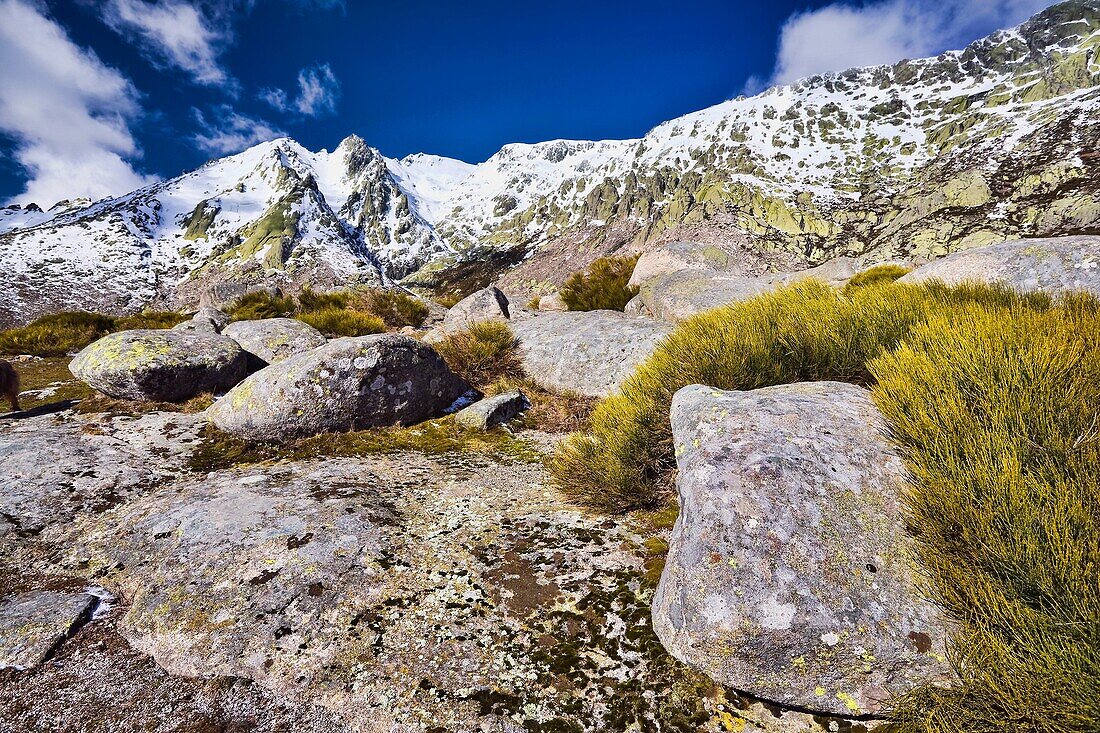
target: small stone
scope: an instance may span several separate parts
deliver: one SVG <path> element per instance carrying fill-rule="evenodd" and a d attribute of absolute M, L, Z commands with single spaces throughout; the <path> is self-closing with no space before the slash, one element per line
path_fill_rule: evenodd
<path fill-rule="evenodd" d="M 512 420 L 531 406 L 526 396 L 519 389 L 484 399 L 463 409 L 455 415 L 455 421 L 466 427 L 479 430 L 487 430 L 498 425 Z"/>
<path fill-rule="evenodd" d="M 30 669 L 44 661 L 68 635 L 74 627 L 88 618 L 98 602 L 95 596 L 85 593 L 49 591 L 35 591 L 14 596 L 0 601 L 0 668 L 9 667 L 20 669 Z"/>

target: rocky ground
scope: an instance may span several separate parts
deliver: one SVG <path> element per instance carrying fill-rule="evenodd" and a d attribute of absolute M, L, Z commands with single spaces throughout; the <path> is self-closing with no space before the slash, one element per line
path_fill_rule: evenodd
<path fill-rule="evenodd" d="M 64 411 L 0 420 L 0 455 L 8 488 L 0 497 L 0 603 L 15 604 L 47 589 L 74 600 L 79 611 L 60 625 L 44 626 L 34 616 L 41 604 L 10 605 L 30 617 L 0 629 L 0 666 L 22 649 L 19 667 L 0 671 L 0 731 L 558 731 L 835 730 L 854 726 L 753 703 L 723 690 L 665 653 L 651 628 L 650 607 L 656 579 L 646 564 L 651 525 L 637 519 L 612 521 L 571 506 L 551 488 L 541 463 L 463 453 L 429 456 L 413 453 L 272 462 L 200 474 L 187 469 L 187 458 L 200 442 L 205 416 L 158 412 L 137 417 Z M 523 434 L 535 457 L 554 443 L 548 435 Z M 42 642 L 40 658 L 27 661 L 27 634 Z"/>

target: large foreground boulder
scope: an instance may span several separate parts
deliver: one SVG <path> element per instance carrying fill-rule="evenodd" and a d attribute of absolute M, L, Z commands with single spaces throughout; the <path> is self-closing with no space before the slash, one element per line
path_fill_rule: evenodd
<path fill-rule="evenodd" d="M 675 393 L 671 414 L 677 457 L 680 513 L 672 534 L 667 561 L 653 604 L 654 629 L 669 652 L 722 683 L 774 702 L 840 715 L 877 713 L 893 694 L 945 673 L 943 623 L 936 609 L 916 592 L 912 551 L 903 527 L 899 494 L 907 480 L 903 464 L 883 438 L 883 424 L 865 389 L 847 384 L 824 382 L 773 387 L 749 392 L 725 392 L 694 384 Z"/>
<path fill-rule="evenodd" d="M 586 312 L 542 312 L 513 319 L 510 326 L 519 339 L 526 372 L 537 382 L 548 388 L 599 397 L 606 396 L 617 390 L 638 365 L 654 351 L 659 343 L 672 329 L 671 325 L 644 318 L 633 317 L 614 311 L 590 311 Z"/>
<path fill-rule="evenodd" d="M 1078 290 L 1100 295 L 1100 236 L 1069 236 L 1063 237 L 1018 240 L 957 252 L 920 267 L 901 278 L 898 283 L 916 283 L 936 279 L 952 285 L 966 281 L 1000 282 L 1022 291 L 1044 291 L 1054 293 Z"/>
<path fill-rule="evenodd" d="M 110 334 L 86 347 L 71 362 L 70 371 L 79 379 L 101 392 L 115 398 L 143 401 L 182 402 L 203 393 L 217 393 L 230 389 L 248 374 L 248 356 L 234 340 L 211 331 L 133 330 Z"/>
<path fill-rule="evenodd" d="M 289 318 L 273 318 L 235 322 L 225 327 L 222 333 L 238 342 L 243 349 L 267 364 L 273 364 L 325 344 L 327 340 L 322 333 L 310 325 L 298 320 Z"/>
<path fill-rule="evenodd" d="M 334 339 L 325 345 L 260 370 L 238 385 L 208 410 L 209 419 L 223 431 L 251 440 L 285 441 L 327 432 L 338 432 L 389 425 L 417 423 L 439 414 L 470 388 L 452 372 L 434 348 L 409 337 L 390 333 L 362 337 Z"/>

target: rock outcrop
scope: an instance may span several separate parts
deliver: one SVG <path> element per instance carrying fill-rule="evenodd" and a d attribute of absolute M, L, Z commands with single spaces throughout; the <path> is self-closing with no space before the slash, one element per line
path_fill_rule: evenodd
<path fill-rule="evenodd" d="M 913 561 L 902 522 L 900 498 L 907 477 L 902 462 L 883 438 L 884 426 L 865 389 L 847 384 L 824 382 L 773 387 L 749 392 L 725 392 L 694 384 L 676 393 L 671 413 L 677 456 L 680 512 L 653 607 L 654 627 L 668 651 L 720 682 L 772 701 L 838 715 L 864 715 L 878 712 L 893 694 L 945 673 L 944 625 L 936 609 L 917 594 Z"/>
<path fill-rule="evenodd" d="M 328 341 L 320 331 L 301 321 L 289 318 L 272 318 L 268 319 L 235 322 L 224 328 L 223 333 L 237 342 L 246 351 L 266 364 L 274 364 L 323 345 Z"/>
<path fill-rule="evenodd" d="M 520 349 L 527 373 L 537 382 L 548 388 L 599 397 L 606 396 L 617 390 L 640 363 L 653 353 L 659 343 L 672 329 L 671 325 L 645 318 L 632 317 L 615 311 L 587 311 L 589 312 L 536 313 L 512 320 L 510 326 L 520 340 Z"/>
<path fill-rule="evenodd" d="M 639 287 L 651 280 L 667 274 L 683 270 L 722 271 L 732 275 L 745 273 L 738 271 L 736 260 L 731 252 L 725 248 L 709 244 L 686 241 L 674 241 L 659 246 L 642 254 L 638 260 L 629 281 L 629 285 Z"/>
<path fill-rule="evenodd" d="M 248 373 L 248 357 L 235 340 L 208 331 L 134 330 L 111 334 L 87 346 L 71 362 L 70 369 L 75 376 L 99 391 L 116 398 L 143 401 L 182 402 L 203 393 L 219 393 L 229 389 L 242 380 Z"/>
<path fill-rule="evenodd" d="M 424 343 L 403 335 L 382 334 L 371 336 L 335 339 L 323 346 L 262 369 L 242 382 L 207 410 L 211 422 L 225 432 L 251 440 L 284 441 L 329 432 L 339 432 L 388 425 L 410 425 L 438 415 L 470 388 L 452 372 L 436 351 Z"/>
<path fill-rule="evenodd" d="M 903 276 L 898 282 L 909 283 L 937 280 L 952 284 L 968 281 L 1000 282 L 1022 291 L 1043 291 L 1053 293 L 1072 291 L 1087 291 L 1100 296 L 1100 236 L 1086 236 L 1075 236 L 1018 240 L 957 252 L 922 266 Z"/>
<path fill-rule="evenodd" d="M 701 312 L 747 299 L 774 289 L 778 285 L 770 278 L 748 277 L 698 269 L 687 269 L 667 273 L 646 281 L 641 287 L 633 303 L 632 310 L 642 308 L 654 318 L 673 322 L 683 320 Z"/>
<path fill-rule="evenodd" d="M 201 331 L 217 333 L 221 333 L 228 324 L 230 319 L 226 313 L 211 306 L 202 306 L 190 319 L 175 326 L 172 330 L 195 331 Z"/>

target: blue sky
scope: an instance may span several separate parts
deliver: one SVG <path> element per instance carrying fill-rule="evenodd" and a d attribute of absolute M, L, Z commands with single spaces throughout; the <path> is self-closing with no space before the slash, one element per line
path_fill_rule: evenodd
<path fill-rule="evenodd" d="M 390 157 L 425 151 L 479 163 L 510 141 L 637 137 L 661 121 L 804 75 L 937 53 L 1025 19 L 1047 3 L 1039 0 L 880 0 L 865 3 L 707 0 L 635 0 L 625 3 L 560 0 L 553 2 L 360 2 L 353 0 L 0 0 L 0 201 L 52 203 L 64 197 L 114 195 L 281 134 L 289 134 L 311 149 L 330 148 L 353 132 Z"/>

